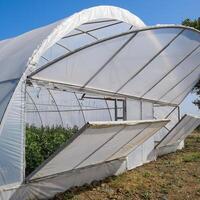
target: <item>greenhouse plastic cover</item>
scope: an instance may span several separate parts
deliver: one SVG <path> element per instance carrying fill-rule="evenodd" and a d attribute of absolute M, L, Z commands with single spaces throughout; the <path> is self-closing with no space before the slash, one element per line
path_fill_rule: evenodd
<path fill-rule="evenodd" d="M 24 133 L 25 121 L 24 117 L 25 85 L 27 76 L 33 81 L 44 80 L 48 82 L 55 82 L 83 91 L 92 91 L 96 94 L 101 92 L 111 95 L 120 95 L 123 97 L 129 96 L 130 98 L 145 99 L 155 103 L 173 104 L 178 105 L 192 89 L 199 79 L 200 71 L 200 58 L 199 54 L 200 36 L 199 31 L 194 29 L 175 25 L 147 27 L 144 24 L 139 18 L 125 10 L 119 8 L 107 6 L 101 6 L 85 10 L 70 17 L 45 27 L 40 28 L 11 39 L 0 41 L 0 65 L 1 69 L 0 80 L 0 143 L 1 150 L 0 154 L 1 158 L 0 167 L 5 169 L 6 173 L 1 173 L 0 182 L 0 186 L 13 183 L 22 183 L 24 179 Z M 121 149 L 120 154 L 110 155 L 111 159 L 125 154 L 128 149 Z M 53 173 L 51 168 L 44 173 L 45 176 Z M 80 166 L 88 165 L 87 160 L 80 164 Z M 123 130 L 129 133 L 129 125 Z M 52 166 L 47 164 L 42 168 L 40 172 L 47 166 Z M 76 166 L 66 166 L 70 169 Z M 85 136 L 82 133 L 80 137 Z M 135 134 L 134 130 L 131 134 Z M 64 168 L 59 171 L 65 170 Z"/>
<path fill-rule="evenodd" d="M 176 144 L 178 144 L 182 141 L 190 134 L 191 134 L 194 129 L 199 126 L 200 122 L 200 118 L 198 117 L 188 115 L 184 115 L 182 118 L 174 127 L 161 141 L 157 146 L 156 148 L 158 148 L 166 146 Z"/>
<path fill-rule="evenodd" d="M 90 122 L 85 125 L 78 133 L 74 135 L 73 139 L 69 142 L 57 152 L 33 173 L 28 179 L 32 180 L 57 174 L 62 173 L 67 171 L 84 167 L 127 156 L 131 152 L 149 138 L 156 132 L 169 122 L 169 120 L 146 120 L 141 121 L 102 122 Z"/>
<path fill-rule="evenodd" d="M 0 120 L 2 118 L 6 108 L 15 89 L 20 78 L 24 76 L 24 77 L 35 69 L 40 58 L 46 51 L 58 41 L 65 36 L 81 25 L 87 22 L 92 21 L 103 19 L 109 19 L 122 21 L 132 25 L 133 26 L 139 28 L 145 26 L 143 22 L 136 16 L 125 10 L 120 8 L 109 6 L 100 6 L 84 10 L 69 17 L 65 19 L 52 24 L 26 33 L 17 37 L 2 41 L 0 41 L 0 65 L 2 69 L 0 76 Z"/>
<path fill-rule="evenodd" d="M 39 73 L 35 74 L 34 78 L 58 82 L 76 86 L 80 89 L 94 89 L 97 91 L 109 92 L 115 94 L 127 95 L 132 97 L 148 99 L 153 101 L 162 102 L 173 104 L 179 104 L 186 96 L 199 79 L 199 55 L 200 35 L 197 30 L 176 25 L 147 27 L 139 18 L 127 11 L 119 8 L 107 6 L 101 6 L 99 7 L 91 8 L 75 14 L 70 17 L 45 27 L 34 30 L 17 37 L 0 42 L 0 64 L 3 68 L 0 78 L 0 118 L 2 118 L 12 95 L 20 78 L 24 78 L 29 75 L 37 69 L 44 69 Z M 41 63 L 46 59 L 45 63 L 52 67 L 43 68 Z M 51 63 L 55 58 L 58 62 Z M 57 59 L 64 56 L 64 59 Z"/>
<path fill-rule="evenodd" d="M 120 158 L 120 159 L 109 161 L 102 163 L 86 167 L 73 170 L 59 174 L 54 175 L 56 176 L 49 177 L 44 179 L 34 180 L 23 185 L 13 193 L 7 191 L 7 196 L 11 196 L 10 200 L 20 200 L 41 199 L 51 199 L 58 193 L 59 193 L 63 192 L 72 187 L 77 186 L 81 186 L 85 184 L 89 184 L 93 181 L 103 180 L 104 178 L 115 175 L 119 175 L 127 170 L 126 163 L 126 158 Z M 0 197 L 7 199 L 6 198 L 6 196 L 5 192 L 2 197 L 0 192 Z"/>
<path fill-rule="evenodd" d="M 88 9 L 75 14 L 70 17 L 47 26 L 29 32 L 14 38 L 8 39 L 0 42 L 0 64 L 1 68 L 0 81 L 0 119 L 1 123 L 0 128 L 0 146 L 1 150 L 0 154 L 1 158 L 0 165 L 1 172 L 0 173 L 0 186 L 10 186 L 10 184 L 21 184 L 24 179 L 24 167 L 25 169 L 24 150 L 24 135 L 25 119 L 24 115 L 25 99 L 25 86 L 26 76 L 35 70 L 41 56 L 53 45 L 63 37 L 72 32 L 72 30 L 89 21 L 101 20 L 105 19 L 109 20 L 113 23 L 119 20 L 133 25 L 138 28 L 146 25 L 137 17 L 129 12 L 119 8 L 106 6 L 100 6 L 100 7 Z"/>
<path fill-rule="evenodd" d="M 108 38 L 102 41 L 98 41 L 77 50 L 64 55 L 53 61 L 48 63 L 34 72 L 30 77 L 32 78 L 54 83 L 62 83 L 74 88 L 89 91 L 102 92 L 112 94 L 146 99 L 151 101 L 177 105 L 181 103 L 199 79 L 200 73 L 200 34 L 191 30 L 187 30 L 182 27 L 169 27 L 155 27 L 133 31 L 126 32 L 117 36 Z"/>

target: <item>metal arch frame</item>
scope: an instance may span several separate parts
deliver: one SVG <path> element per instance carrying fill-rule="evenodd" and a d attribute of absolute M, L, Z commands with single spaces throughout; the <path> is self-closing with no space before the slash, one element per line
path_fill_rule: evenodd
<path fill-rule="evenodd" d="M 103 65 L 103 66 L 98 69 L 89 79 L 89 80 L 85 82 L 81 88 L 85 88 L 100 72 L 116 57 L 129 43 L 130 42 L 131 42 L 133 38 L 138 34 L 136 33 L 134 34 L 132 34 L 123 45 L 118 49 L 117 50 Z"/>
<path fill-rule="evenodd" d="M 178 67 L 189 57 L 200 47 L 200 44 L 198 44 L 194 49 L 185 56 L 184 57 L 181 61 L 180 61 L 169 71 L 161 78 L 149 89 L 148 88 L 148 92 L 147 90 L 144 94 L 143 93 L 141 97 L 144 97 L 146 95 L 155 87 L 164 79 L 172 72 Z"/>
<path fill-rule="evenodd" d="M 79 105 L 80 109 L 81 112 L 83 117 L 84 123 L 86 123 L 86 120 L 85 115 L 83 111 L 82 106 L 75 92 L 74 91 L 74 95 Z"/>
<path fill-rule="evenodd" d="M 117 93 L 123 88 L 131 81 L 139 74 L 147 67 L 148 67 L 151 62 L 156 58 L 168 47 L 184 32 L 184 29 L 183 29 L 174 37 L 160 50 L 149 60 L 146 64 L 135 73 L 118 89 L 117 89 L 115 93 Z"/>
<path fill-rule="evenodd" d="M 73 51 L 63 55 L 53 60 L 32 72 L 28 77 L 29 78 L 33 76 L 41 71 L 42 71 L 53 64 L 61 60 L 79 52 L 88 48 L 104 42 L 117 38 L 124 36 L 129 35 L 133 33 L 137 33 L 150 30 L 165 29 L 173 28 L 177 28 L 185 30 L 190 30 L 196 32 L 200 34 L 200 31 L 197 30 L 193 28 L 180 25 L 167 25 L 163 26 L 154 26 L 140 29 L 134 30 L 119 34 L 106 38 L 98 40 L 93 43 L 88 44 L 82 47 L 78 48 Z"/>
<path fill-rule="evenodd" d="M 48 88 L 46 88 L 48 92 L 52 98 L 55 104 L 56 108 L 61 120 L 62 125 L 64 128 L 64 124 L 62 118 L 62 117 L 57 104 L 54 97 L 53 96 Z"/>
<path fill-rule="evenodd" d="M 42 126 L 44 126 L 40 113 L 33 99 L 27 90 L 26 91 L 27 95 L 28 95 L 33 103 L 34 107 L 35 107 L 37 112 Z"/>
<path fill-rule="evenodd" d="M 195 71 L 200 67 L 200 64 L 196 66 L 190 73 L 185 76 L 176 84 L 164 93 L 159 99 L 159 100 L 166 96 L 168 93 L 176 87 L 183 81 L 187 78 Z"/>
<path fill-rule="evenodd" d="M 140 29 L 135 31 L 131 31 L 121 34 L 117 35 L 104 39 L 98 41 L 93 43 L 80 48 L 75 50 L 74 51 L 62 56 L 58 58 L 38 69 L 28 76 L 30 77 L 34 76 L 34 75 L 43 70 L 52 64 L 62 59 L 80 51 L 84 49 L 100 43 L 109 40 L 126 35 L 133 33 L 137 33 L 141 31 L 150 30 L 158 29 L 163 28 L 178 28 L 183 29 L 180 31 L 184 31 L 186 29 L 195 31 L 199 33 L 200 33 L 200 32 L 194 29 L 182 26 L 161 26 L 157 27 L 151 27 Z M 134 98 L 144 99 L 146 100 L 147 98 L 136 97 Z M 152 102 L 159 102 L 159 100 L 152 100 Z M 78 87 L 82 87 L 80 86 L 73 85 L 71 86 Z M 168 104 L 168 103 L 160 101 L 161 103 Z M 65 84 L 65 85 L 69 85 L 70 86 L 69 84 Z M 172 103 L 170 102 L 170 104 L 174 104 Z M 45 80 L 48 81 L 50 80 Z M 123 93 L 122 95 L 124 96 Z M 63 84 L 62 82 L 61 84 Z M 88 89 L 90 89 L 89 87 Z M 176 105 L 175 103 L 174 105 Z"/>

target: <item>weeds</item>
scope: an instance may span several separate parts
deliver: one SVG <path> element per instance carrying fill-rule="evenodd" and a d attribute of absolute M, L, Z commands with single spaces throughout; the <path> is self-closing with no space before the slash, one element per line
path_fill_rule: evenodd
<path fill-rule="evenodd" d="M 187 154 L 183 157 L 183 161 L 186 162 L 196 162 L 200 161 L 200 153 L 198 152 L 192 152 L 194 153 Z"/>

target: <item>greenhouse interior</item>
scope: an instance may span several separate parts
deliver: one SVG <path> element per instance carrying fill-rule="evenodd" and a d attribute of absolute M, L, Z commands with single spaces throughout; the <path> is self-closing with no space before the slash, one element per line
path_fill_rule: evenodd
<path fill-rule="evenodd" d="M 54 23 L 23 34 L 17 37 L 0 41 L 0 65 L 1 69 L 0 82 L 0 199 L 4 200 L 47 199 L 74 186 L 78 186 L 113 175 L 117 175 L 154 160 L 158 157 L 184 148 L 184 140 L 200 123 L 200 117 L 181 113 L 180 105 L 189 94 L 200 78 L 200 32 L 195 29 L 179 25 L 162 25 L 148 26 L 138 17 L 126 10 L 117 7 L 107 6 L 100 6 L 87 9 Z"/>

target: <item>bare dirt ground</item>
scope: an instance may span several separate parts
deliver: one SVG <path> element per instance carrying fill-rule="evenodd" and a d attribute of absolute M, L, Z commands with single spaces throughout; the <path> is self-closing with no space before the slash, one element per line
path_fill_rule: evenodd
<path fill-rule="evenodd" d="M 200 132 L 196 131 L 190 136 L 186 139 L 186 144 L 184 149 L 180 151 L 161 157 L 157 161 L 146 164 L 131 171 L 125 173 L 119 176 L 114 177 L 110 177 L 102 181 L 98 182 L 94 182 L 90 185 L 86 185 L 82 187 L 78 187 L 72 188 L 63 194 L 57 195 L 54 200 L 106 200 L 110 199 L 123 200 L 195 200 L 200 200 Z"/>

